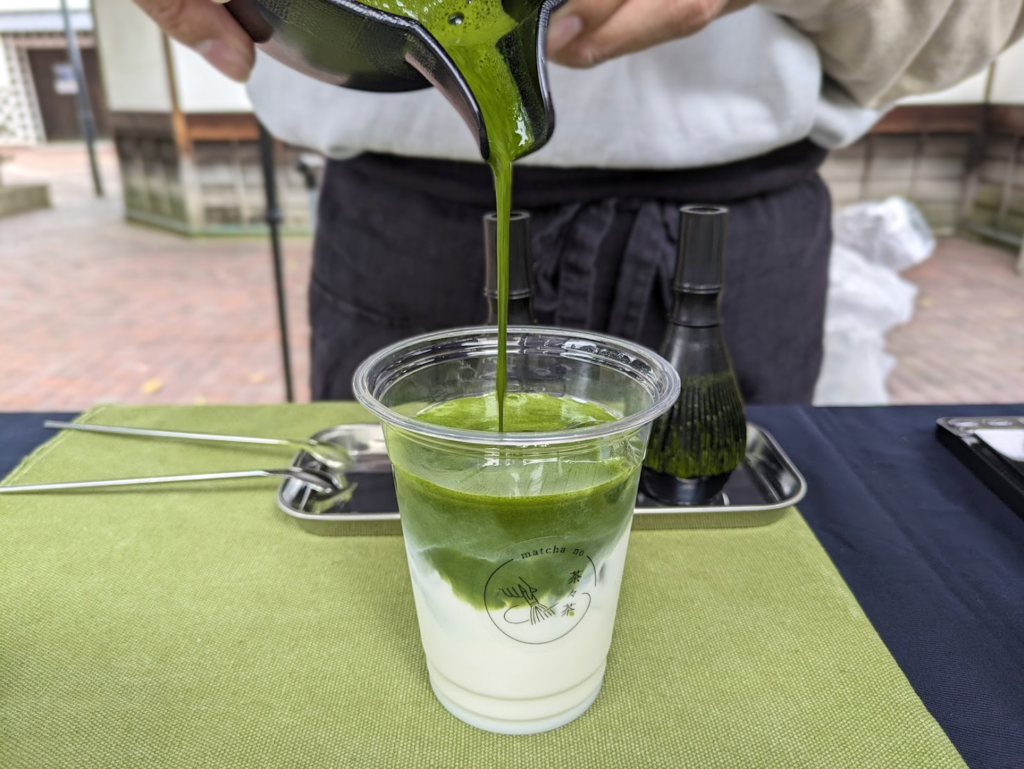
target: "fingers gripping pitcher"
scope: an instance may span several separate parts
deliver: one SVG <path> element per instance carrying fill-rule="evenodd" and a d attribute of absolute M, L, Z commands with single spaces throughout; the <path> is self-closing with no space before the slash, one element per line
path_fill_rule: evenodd
<path fill-rule="evenodd" d="M 581 715 L 599 694 L 610 646 L 640 468 L 651 422 L 676 400 L 679 385 L 676 373 L 656 354 L 626 342 L 588 333 L 551 329 L 509 329 L 503 432 L 497 432 L 496 378 L 498 338 L 494 329 L 466 329 L 415 338 L 388 348 L 364 363 L 354 379 L 358 399 L 382 420 L 394 473 L 421 637 L 432 687 L 439 701 L 459 719 L 488 731 L 522 734 L 551 730 Z"/>

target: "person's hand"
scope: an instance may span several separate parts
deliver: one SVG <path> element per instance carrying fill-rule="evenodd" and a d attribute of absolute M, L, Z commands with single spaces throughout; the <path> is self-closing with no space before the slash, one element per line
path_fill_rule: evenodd
<path fill-rule="evenodd" d="M 695 34 L 721 15 L 749 6 L 753 0 L 569 0 L 553 14 L 548 30 L 547 48 L 550 61 L 572 67 L 591 67 L 613 58 L 643 50 L 661 43 Z"/>
<path fill-rule="evenodd" d="M 221 4 L 229 0 L 135 0 L 136 4 L 144 11 L 172 38 L 194 49 L 225 75 L 237 81 L 246 81 L 254 64 L 254 47 L 251 39 Z"/>

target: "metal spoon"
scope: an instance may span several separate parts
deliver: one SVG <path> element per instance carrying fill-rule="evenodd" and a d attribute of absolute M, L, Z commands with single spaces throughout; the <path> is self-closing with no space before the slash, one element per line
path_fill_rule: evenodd
<path fill-rule="evenodd" d="M 141 485 L 249 478 L 260 477 L 282 477 L 294 479 L 308 485 L 317 495 L 329 495 L 333 498 L 337 495 L 344 493 L 350 494 L 355 486 L 345 486 L 341 480 L 325 471 L 291 467 L 281 468 L 165 476 L 61 482 L 0 486 L 0 493 L 15 493 L 36 492 Z"/>
<path fill-rule="evenodd" d="M 278 446 L 284 446 L 293 450 L 304 451 L 329 468 L 337 470 L 347 468 L 351 462 L 350 454 L 339 445 L 310 438 L 297 440 L 174 431 L 146 429 L 81 423 L 74 423 L 48 420 L 43 423 L 46 428 L 110 434 L 169 439 L 180 439 Z"/>

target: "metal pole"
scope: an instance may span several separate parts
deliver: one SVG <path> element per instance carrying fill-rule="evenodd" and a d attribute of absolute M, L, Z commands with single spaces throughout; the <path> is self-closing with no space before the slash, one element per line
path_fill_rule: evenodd
<path fill-rule="evenodd" d="M 294 402 L 293 392 L 286 305 L 282 264 L 280 225 L 283 220 L 283 215 L 278 202 L 276 181 L 273 138 L 262 123 L 258 123 L 259 129 L 259 150 L 265 190 L 266 206 L 265 220 L 269 228 L 272 253 L 283 370 L 287 403 Z"/>
<path fill-rule="evenodd" d="M 1022 241 L 1020 249 L 1018 263 L 1017 268 L 1020 275 L 1024 276 L 1024 241 Z"/>
<path fill-rule="evenodd" d="M 87 81 L 75 31 L 73 27 L 67 0 L 61 0 L 61 7 L 70 62 L 75 75 L 77 86 L 76 100 L 80 129 L 86 142 L 91 168 L 95 193 L 97 197 L 104 197 L 103 185 L 95 149 L 96 132 L 94 119 L 88 92 Z"/>
<path fill-rule="evenodd" d="M 304 178 L 308 197 L 310 218 L 310 230 L 315 234 L 317 226 L 317 212 L 319 200 L 319 195 L 317 173 L 318 169 L 322 169 L 323 161 L 320 156 L 310 153 L 303 153 L 298 157 L 295 167 Z"/>

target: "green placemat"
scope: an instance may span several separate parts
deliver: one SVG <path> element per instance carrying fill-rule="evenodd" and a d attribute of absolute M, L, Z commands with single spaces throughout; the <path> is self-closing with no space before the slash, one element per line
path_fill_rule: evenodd
<path fill-rule="evenodd" d="M 964 764 L 917 697 L 797 511 L 767 527 L 739 530 L 633 532 L 605 688 L 588 714 L 544 736 L 512 737 L 484 734 L 448 716 L 431 694 L 419 641 L 403 546 L 399 537 L 315 537 L 276 511 L 272 481 L 244 481 L 231 485 L 0 498 L 0 767 L 19 767 L 535 767 L 950 767 Z M 274 451 L 65 433 L 39 449 L 6 482 L 14 483 L 275 466 L 285 463 Z M 105 407 L 86 417 L 100 423 L 300 437 L 332 424 L 366 418 L 353 404 L 261 407 Z"/>

